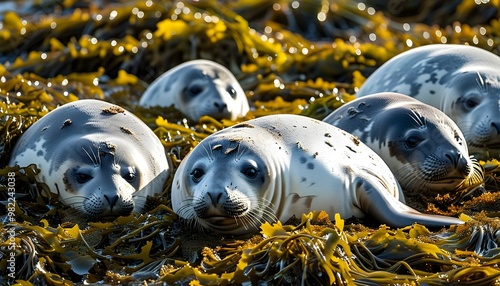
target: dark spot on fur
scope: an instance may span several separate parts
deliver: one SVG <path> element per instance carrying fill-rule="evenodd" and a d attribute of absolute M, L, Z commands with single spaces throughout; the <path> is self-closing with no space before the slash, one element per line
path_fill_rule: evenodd
<path fill-rule="evenodd" d="M 113 106 L 106 108 L 102 109 L 102 112 L 105 114 L 113 114 L 124 113 L 125 111 L 124 109 L 118 106 Z"/>
<path fill-rule="evenodd" d="M 305 182 L 306 180 L 306 178 L 305 177 L 301 177 L 301 182 Z"/>
<path fill-rule="evenodd" d="M 63 123 L 63 124 L 60 129 L 64 129 L 63 128 L 72 124 L 72 120 L 70 119 L 66 119 Z"/>
<path fill-rule="evenodd" d="M 77 193 L 76 192 L 76 190 L 74 190 L 72 185 L 70 181 L 68 180 L 68 176 L 72 176 L 72 173 L 75 172 L 75 169 L 69 169 L 64 173 L 63 178 L 63 182 L 65 186 L 64 188 L 66 192 L 73 194 Z"/>
<path fill-rule="evenodd" d="M 358 152 L 351 147 L 350 146 L 346 146 L 349 150 L 355 153 L 356 153 Z"/>
<path fill-rule="evenodd" d="M 331 138 L 332 137 L 330 133 L 325 133 L 324 136 L 328 138 Z"/>
<path fill-rule="evenodd" d="M 419 94 L 420 89 L 422 86 L 422 84 L 412 83 L 410 89 L 410 94 L 411 96 L 415 96 L 415 95 Z"/>
<path fill-rule="evenodd" d="M 313 154 L 313 158 L 316 158 L 319 154 L 320 153 L 316 152 Z"/>
<path fill-rule="evenodd" d="M 49 127 L 45 127 L 41 129 L 41 132 L 43 132 L 47 130 L 48 128 Z"/>
<path fill-rule="evenodd" d="M 307 166 L 307 168 L 312 170 L 313 168 L 314 170 L 314 164 L 312 163 L 308 163 Z"/>
<path fill-rule="evenodd" d="M 437 73 L 434 72 L 430 74 L 430 77 L 427 81 L 426 79 L 426 83 L 427 83 L 431 82 L 435 84 L 436 83 L 438 79 L 437 78 Z"/>
<path fill-rule="evenodd" d="M 302 162 L 302 164 L 306 163 L 307 159 L 305 157 L 301 157 L 299 160 L 301 164 Z"/>
<path fill-rule="evenodd" d="M 430 94 L 435 94 L 435 90 L 430 90 L 430 92 L 429 90 Z"/>
<path fill-rule="evenodd" d="M 360 142 L 359 138 L 355 136 L 352 136 L 351 139 L 355 145 L 359 146 Z"/>
<path fill-rule="evenodd" d="M 43 157 L 43 153 L 40 149 L 37 153 L 37 156 L 41 157 L 42 155 Z"/>
<path fill-rule="evenodd" d="M 329 147 L 333 147 L 333 144 L 330 142 L 329 141 L 325 141 L 325 144 L 329 146 Z"/>
<path fill-rule="evenodd" d="M 126 134 L 133 135 L 135 134 L 129 129 L 125 127 L 120 127 L 120 130 Z"/>

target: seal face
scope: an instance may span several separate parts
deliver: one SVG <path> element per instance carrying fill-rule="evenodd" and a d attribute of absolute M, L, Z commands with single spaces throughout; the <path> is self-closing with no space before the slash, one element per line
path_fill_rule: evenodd
<path fill-rule="evenodd" d="M 469 147 L 470 153 L 480 157 L 500 156 L 500 73 L 497 68 L 500 64 L 500 57 L 488 51 L 475 47 L 463 45 L 437 44 L 415 48 L 399 55 L 384 64 L 372 74 L 368 78 L 357 94 L 358 97 L 380 92 L 396 92 L 406 94 L 441 110 L 457 123 L 464 135 Z"/>
<path fill-rule="evenodd" d="M 377 153 L 387 164 L 405 191 L 414 192 L 450 193 L 466 186 L 477 186 L 483 183 L 484 176 L 482 167 L 477 161 L 469 158 L 467 145 L 462 133 L 456 124 L 443 112 L 431 106 L 403 94 L 386 92 L 368 95 L 349 102 L 334 111 L 323 120 L 348 132 L 359 137 L 361 141 Z"/>
<path fill-rule="evenodd" d="M 281 114 L 261 117 L 222 130 L 207 137 L 184 158 L 174 176 L 172 188 L 172 208 L 180 217 L 197 226 L 220 234 L 245 235 L 256 232 L 263 222 L 286 221 L 292 217 L 315 210 L 324 210 L 332 216 L 339 212 L 342 217 L 362 217 L 368 213 L 380 222 L 395 226 L 404 226 L 417 222 L 430 226 L 439 226 L 461 223 L 457 218 L 422 214 L 405 205 L 401 190 L 391 171 L 379 156 L 352 135 L 324 122 L 302 116 Z"/>
<path fill-rule="evenodd" d="M 14 146 L 9 164 L 24 166 L 35 163 L 40 170 L 39 179 L 47 184 L 51 191 L 59 195 L 59 200 L 64 204 L 72 207 L 89 220 L 115 218 L 121 215 L 128 215 L 133 211 L 141 212 L 147 196 L 162 192 L 164 184 L 169 175 L 170 169 L 162 144 L 149 127 L 133 114 L 118 106 L 103 101 L 87 99 L 69 103 L 55 109 L 30 126 Z"/>
<path fill-rule="evenodd" d="M 234 120 L 245 115 L 249 110 L 248 100 L 240 84 L 231 72 L 225 67 L 215 62 L 207 60 L 192 60 L 177 66 L 160 76 L 149 86 L 141 97 L 139 104 L 144 107 L 157 106 L 163 106 L 167 107 L 172 105 L 192 120 L 196 121 L 204 115 L 208 115 L 216 119 L 229 119 Z"/>

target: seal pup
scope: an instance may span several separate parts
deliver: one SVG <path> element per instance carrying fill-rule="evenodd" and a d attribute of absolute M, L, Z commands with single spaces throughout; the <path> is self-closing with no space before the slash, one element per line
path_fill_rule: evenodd
<path fill-rule="evenodd" d="M 244 117 L 249 110 L 248 100 L 241 86 L 235 77 L 226 67 L 213 61 L 200 59 L 186 62 L 175 67 L 163 74 L 150 84 L 140 99 L 139 104 L 144 107 L 159 106 L 169 107 L 173 105 L 176 108 L 190 119 L 196 121 L 204 115 L 208 115 L 218 120 L 225 119 L 235 120 L 239 117 Z"/>
<path fill-rule="evenodd" d="M 148 196 L 162 192 L 170 171 L 169 163 L 163 146 L 158 138 L 147 125 L 132 113 L 116 105 L 99 100 L 85 99 L 66 104 L 53 110 L 29 127 L 16 143 L 11 154 L 9 165 L 27 166 L 34 163 L 40 170 L 38 179 L 47 184 L 51 191 L 57 194 L 60 202 L 75 209 L 88 220 L 109 220 L 119 216 L 128 215 L 133 211 L 141 212 Z"/>
<path fill-rule="evenodd" d="M 456 122 L 458 126 L 462 131 L 468 144 L 470 153 L 475 154 L 477 158 L 499 157 L 500 153 L 500 72 L 498 68 L 500 64 L 500 57 L 490 52 L 480 48 L 466 45 L 444 44 L 435 44 L 415 48 L 399 55 L 386 62 L 371 75 L 367 79 L 357 94 L 358 97 L 380 92 L 396 92 L 406 94 L 441 110 Z"/>
<path fill-rule="evenodd" d="M 387 164 L 404 190 L 410 192 L 426 192 L 442 194 L 453 192 L 468 186 L 480 186 L 484 180 L 484 173 L 480 164 L 475 160 L 469 157 L 467 144 L 461 131 L 451 118 L 438 109 L 403 94 L 387 92 L 368 95 L 351 101 L 343 105 L 328 115 L 323 121 L 340 128 L 356 136 L 364 143 L 378 154 Z"/>
<path fill-rule="evenodd" d="M 185 157 L 174 175 L 171 198 L 173 209 L 179 216 L 196 226 L 219 234 L 240 236 L 255 233 L 263 222 L 286 221 L 292 217 L 315 210 L 324 210 L 332 217 L 338 212 L 343 218 L 371 216 L 380 222 L 395 227 L 407 226 L 417 222 L 425 225 L 439 227 L 463 222 L 453 217 L 423 214 L 405 205 L 401 189 L 389 168 L 379 156 L 351 134 L 324 122 L 299 115 L 280 114 L 266 116 L 244 122 L 214 133 L 203 140 Z"/>

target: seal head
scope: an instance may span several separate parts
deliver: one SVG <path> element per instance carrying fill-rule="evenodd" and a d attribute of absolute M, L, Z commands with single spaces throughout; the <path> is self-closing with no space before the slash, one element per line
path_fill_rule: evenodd
<path fill-rule="evenodd" d="M 141 97 L 139 104 L 144 107 L 157 106 L 163 106 L 168 107 L 172 105 L 189 118 L 196 121 L 204 115 L 208 115 L 218 120 L 223 119 L 229 119 L 234 120 L 245 115 L 249 110 L 248 100 L 240 84 L 231 72 L 225 67 L 215 62 L 207 60 L 192 60 L 177 66 L 163 74 L 158 78 L 149 86 Z"/>
<path fill-rule="evenodd" d="M 132 211 L 141 212 L 147 197 L 162 192 L 164 184 L 169 175 L 170 168 L 162 144 L 153 132 L 139 118 L 120 107 L 103 101 L 89 99 L 69 103 L 55 109 L 33 124 L 21 137 L 14 147 L 9 164 L 25 166 L 35 163 L 40 170 L 39 179 L 48 185 L 51 191 L 59 195 L 60 202 L 75 209 L 88 220 L 109 219 L 124 215 L 129 215 Z"/>
<path fill-rule="evenodd" d="M 435 108 L 403 94 L 386 92 L 374 94 L 362 97 L 345 104 L 333 112 L 323 120 L 359 137 L 361 141 L 377 153 L 388 165 L 405 191 L 410 193 L 418 193 L 425 192 L 433 194 L 452 193 L 464 188 L 480 186 L 483 182 L 484 174 L 482 167 L 477 161 L 469 157 L 467 145 L 463 135 L 459 128 L 446 114 Z"/>

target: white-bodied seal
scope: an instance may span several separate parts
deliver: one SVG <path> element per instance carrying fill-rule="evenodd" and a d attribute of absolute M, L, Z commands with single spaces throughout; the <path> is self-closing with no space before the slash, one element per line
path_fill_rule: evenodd
<path fill-rule="evenodd" d="M 451 118 L 438 109 L 403 94 L 386 92 L 368 95 L 349 102 L 335 110 L 323 120 L 356 136 L 364 143 L 378 154 L 387 164 L 405 191 L 413 192 L 448 193 L 458 190 L 467 186 L 477 186 L 483 183 L 484 175 L 481 165 L 475 160 L 469 158 L 467 144 L 461 131 Z"/>
<path fill-rule="evenodd" d="M 357 94 L 358 97 L 380 92 L 396 92 L 406 94 L 441 110 L 456 122 L 462 131 L 469 146 L 470 153 L 481 157 L 496 156 L 500 155 L 500 70 L 500 57 L 481 48 L 464 45 L 436 44 L 416 48 L 398 55 L 385 63 L 367 78 Z"/>
<path fill-rule="evenodd" d="M 241 86 L 233 74 L 225 66 L 209 60 L 192 60 L 179 65 L 166 72 L 156 79 L 146 90 L 139 101 L 139 105 L 146 107 L 155 106 L 163 106 L 168 107 L 172 105 L 189 118 L 196 121 L 204 115 L 208 115 L 216 119 L 229 119 L 234 120 L 245 115 L 249 110 L 248 100 Z"/>
<path fill-rule="evenodd" d="M 63 204 L 73 207 L 88 220 L 109 219 L 122 215 L 128 215 L 133 211 L 140 212 L 144 206 L 147 196 L 162 192 L 170 171 L 169 163 L 163 145 L 149 127 L 133 114 L 116 105 L 98 100 L 87 99 L 66 104 L 53 110 L 29 127 L 14 146 L 9 165 L 26 166 L 35 163 L 40 170 L 38 179 L 47 184 L 51 191 L 59 195 L 59 199 Z"/>
<path fill-rule="evenodd" d="M 383 223 L 396 227 L 406 226 L 416 222 L 429 226 L 442 226 L 462 223 L 458 218 L 424 214 L 405 205 L 401 189 L 390 170 L 380 157 L 351 134 L 329 124 L 303 116 L 279 114 L 260 117 L 222 130 L 207 137 L 184 158 L 175 174 L 172 187 L 172 209 L 181 217 L 197 225 L 220 234 L 245 235 L 257 231 L 262 223 L 278 220 L 285 222 L 292 217 L 315 210 L 324 210 L 332 217 L 338 212 L 343 218 L 370 216 Z"/>

